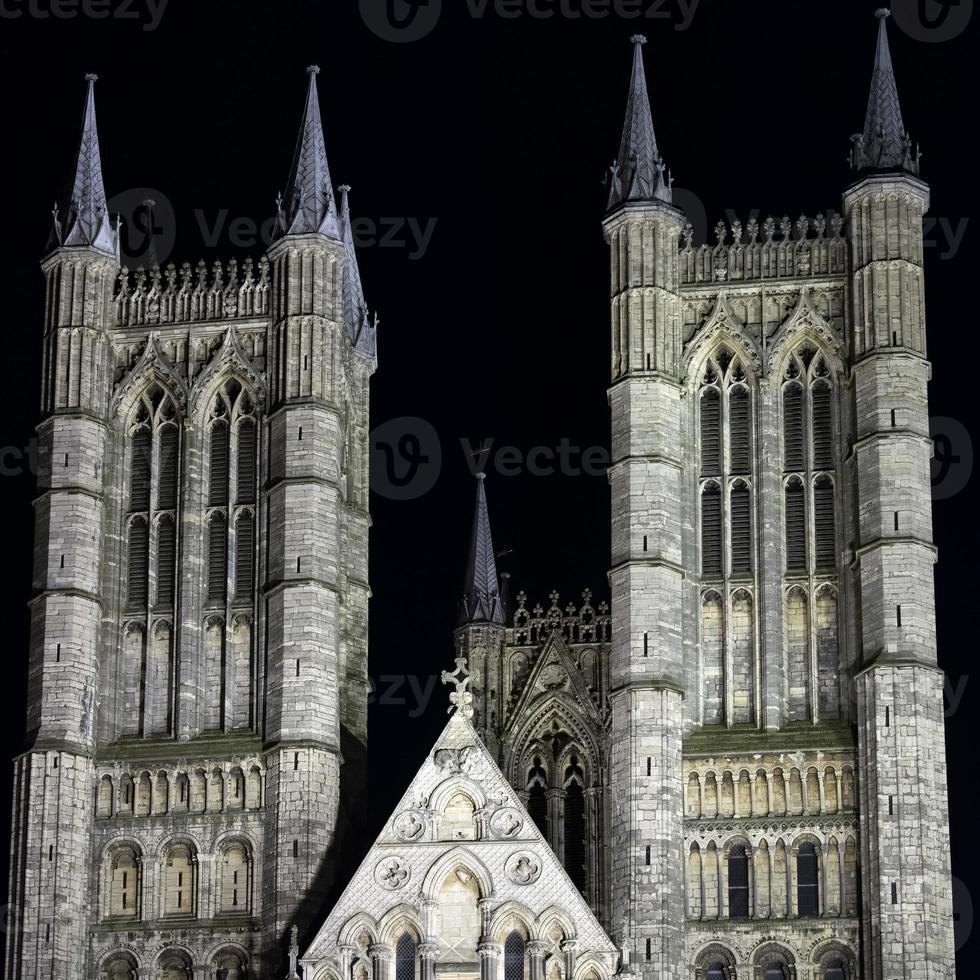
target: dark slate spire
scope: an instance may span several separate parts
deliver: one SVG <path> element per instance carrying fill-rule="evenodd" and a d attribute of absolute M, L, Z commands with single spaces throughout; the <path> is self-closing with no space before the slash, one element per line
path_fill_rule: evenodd
<path fill-rule="evenodd" d="M 635 35 L 630 39 L 634 45 L 633 69 L 624 128 L 619 155 L 612 168 L 609 208 L 631 201 L 662 201 L 670 204 L 672 198 L 670 182 L 657 145 L 646 83 L 642 51 L 646 38 L 641 35 Z"/>
<path fill-rule="evenodd" d="M 504 624 L 504 614 L 501 600 L 484 484 L 485 474 L 478 472 L 475 514 L 468 561 L 466 571 L 464 594 L 460 612 L 460 625 L 483 623 Z"/>
<path fill-rule="evenodd" d="M 288 235 L 319 234 L 336 239 L 340 237 L 337 211 L 327 160 L 317 90 L 316 77 L 320 70 L 316 65 L 306 68 L 310 76 L 304 117 L 284 198 L 280 200 L 276 226 L 277 237 Z"/>
<path fill-rule="evenodd" d="M 340 227 L 345 256 L 343 281 L 342 285 L 345 325 L 348 338 L 356 350 L 377 364 L 377 347 L 376 342 L 377 316 L 372 323 L 365 301 L 357 257 L 349 203 L 349 195 L 351 188 L 343 184 L 339 189 L 341 193 Z"/>
<path fill-rule="evenodd" d="M 116 237 L 110 224 L 102 173 L 95 109 L 94 92 L 95 74 L 87 74 L 85 78 L 88 85 L 82 125 L 81 139 L 68 208 L 62 222 L 56 207 L 53 215 L 55 243 L 64 246 L 90 246 L 113 255 L 116 249 Z"/>
<path fill-rule="evenodd" d="M 851 160 L 853 170 L 904 171 L 917 175 L 919 171 L 918 153 L 913 157 L 910 139 L 904 127 L 888 41 L 886 22 L 891 12 L 883 7 L 875 12 L 879 22 L 875 61 L 863 133 L 854 136 Z"/>

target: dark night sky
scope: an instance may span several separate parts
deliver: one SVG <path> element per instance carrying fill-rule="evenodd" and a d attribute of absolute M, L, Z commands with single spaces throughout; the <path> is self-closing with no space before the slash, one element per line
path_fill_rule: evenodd
<path fill-rule="evenodd" d="M 85 72 L 98 71 L 97 101 L 106 189 L 124 211 L 150 189 L 174 261 L 261 254 L 227 231 L 235 217 L 260 223 L 271 215 L 291 161 L 310 61 L 321 65 L 320 94 L 333 179 L 353 184 L 353 209 L 385 231 L 387 218 L 436 224 L 424 256 L 409 258 L 412 247 L 364 247 L 360 263 L 369 303 L 381 311 L 380 368 L 373 387 L 373 424 L 419 416 L 434 427 L 442 457 L 420 476 L 434 478 L 432 490 L 407 502 L 373 495 L 371 674 L 416 676 L 423 687 L 452 659 L 451 635 L 467 542 L 473 486 L 461 439 L 494 438 L 496 447 L 603 447 L 608 442 L 608 260 L 599 225 L 605 201 L 602 177 L 618 146 L 630 63 L 629 35 L 643 30 L 658 140 L 684 198 L 699 201 L 710 227 L 729 210 L 743 219 L 840 208 L 849 137 L 862 123 L 873 54 L 875 1 L 702 0 L 686 30 L 678 2 L 652 3 L 668 19 L 545 19 L 470 15 L 475 0 L 449 0 L 433 33 L 413 44 L 391 44 L 368 29 L 354 1 L 171 0 L 153 31 L 144 0 L 132 4 L 143 20 L 31 17 L 27 0 L 4 0 L 4 11 L 25 11 L 19 19 L 0 16 L 3 158 L 4 375 L 0 399 L 7 674 L 0 806 L 6 859 L 11 755 L 20 747 L 27 648 L 34 478 L 17 459 L 38 421 L 42 294 L 40 270 L 52 199 L 64 192 L 76 150 Z M 924 151 L 923 174 L 934 190 L 926 285 L 934 378 L 931 414 L 974 427 L 974 371 L 958 342 L 975 324 L 961 322 L 975 268 L 974 175 L 959 135 L 972 122 L 971 27 L 951 40 L 892 22 L 891 37 L 906 124 Z M 601 475 L 505 475 L 492 469 L 487 486 L 497 544 L 515 586 L 545 604 L 553 587 L 567 603 L 587 587 L 606 596 L 609 491 Z M 948 723 L 954 873 L 963 883 L 959 911 L 965 938 L 971 918 L 967 893 L 980 889 L 980 871 L 969 851 L 977 682 L 971 675 L 978 618 L 975 517 L 973 485 L 935 504 L 940 662 L 963 697 Z M 407 703 L 372 707 L 371 830 L 383 823 L 444 721 L 445 694 L 439 689 L 424 713 L 406 687 Z M 973 453 L 956 424 L 942 423 L 961 459 L 944 486 L 967 479 Z M 967 227 L 957 250 L 945 229 Z M 224 214 L 217 245 L 204 240 Z"/>

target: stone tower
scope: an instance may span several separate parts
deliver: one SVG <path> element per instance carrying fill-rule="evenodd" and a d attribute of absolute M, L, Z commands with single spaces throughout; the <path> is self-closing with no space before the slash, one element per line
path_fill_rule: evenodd
<path fill-rule="evenodd" d="M 302 127 L 272 246 L 261 260 L 121 270 L 104 191 L 90 75 L 79 156 L 68 208 L 54 219 L 55 244 L 46 260 L 45 356 L 26 747 L 16 764 L 12 889 L 6 965 L 9 978 L 238 978 L 281 975 L 291 928 L 305 936 L 343 870 L 344 831 L 356 824 L 363 794 L 367 692 L 369 382 L 376 367 L 376 324 L 368 320 L 354 247 L 347 188 L 337 206 L 328 168 L 316 89 L 316 69 L 311 67 Z"/>
<path fill-rule="evenodd" d="M 850 466 L 857 507 L 852 519 L 856 643 L 859 651 L 856 666 L 857 723 L 864 866 L 863 893 L 864 976 L 871 980 L 896 977 L 950 977 L 954 974 L 942 670 L 937 666 L 930 473 L 931 446 L 927 389 L 931 368 L 927 359 L 923 275 L 923 217 L 929 205 L 929 188 L 919 177 L 919 163 L 903 124 L 886 32 L 887 10 L 880 10 L 876 57 L 864 131 L 853 139 L 852 164 L 856 178 L 844 195 L 850 254 L 849 302 L 853 327 L 850 333 L 855 418 Z"/>
<path fill-rule="evenodd" d="M 104 616 L 103 575 L 110 489 L 106 484 L 105 462 L 109 446 L 109 399 L 111 386 L 113 297 L 119 265 L 102 182 L 94 99 L 95 76 L 89 74 L 81 140 L 68 209 L 62 217 L 55 213 L 56 245 L 42 264 L 46 286 L 42 420 L 39 426 L 39 464 L 26 735 L 25 751 L 15 762 L 10 925 L 7 940 L 6 976 L 83 979 L 88 933 L 90 851 L 95 813 L 96 717 Z"/>
<path fill-rule="evenodd" d="M 613 170 L 609 210 L 603 228 L 612 253 L 612 381 L 609 393 L 612 421 L 610 481 L 613 505 L 612 524 L 610 689 L 612 716 L 609 740 L 611 929 L 622 932 L 623 947 L 635 957 L 640 950 L 644 976 L 668 977 L 677 974 L 683 957 L 683 794 L 682 741 L 684 669 L 682 609 L 685 574 L 680 501 L 682 472 L 682 330 L 678 250 L 685 218 L 672 204 L 670 181 L 655 138 L 642 61 L 643 36 L 635 36 L 633 72 L 620 152 Z"/>

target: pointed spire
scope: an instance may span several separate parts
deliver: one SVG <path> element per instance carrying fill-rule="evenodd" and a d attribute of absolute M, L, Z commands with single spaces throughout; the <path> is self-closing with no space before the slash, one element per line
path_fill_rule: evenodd
<path fill-rule="evenodd" d="M 116 243 L 109 217 L 103 180 L 95 109 L 94 84 L 99 76 L 88 73 L 84 78 L 88 84 L 82 126 L 81 138 L 68 208 L 63 219 L 58 214 L 56 205 L 54 216 L 54 233 L 56 244 L 64 246 L 89 246 L 111 254 L 116 253 Z"/>
<path fill-rule="evenodd" d="M 501 600 L 484 483 L 486 474 L 478 472 L 475 514 L 465 580 L 464 594 L 460 612 L 460 625 L 488 622 L 499 625 L 504 625 L 504 614 Z"/>
<path fill-rule="evenodd" d="M 340 227 L 345 256 L 343 280 L 342 284 L 345 324 L 348 338 L 355 349 L 374 361 L 375 366 L 377 361 L 376 332 L 376 317 L 374 324 L 370 319 L 364 295 L 357 257 L 349 201 L 350 185 L 341 185 L 339 189 L 341 193 Z"/>
<path fill-rule="evenodd" d="M 332 238 L 339 238 L 338 215 L 327 161 L 318 96 L 316 78 L 320 70 L 318 66 L 308 66 L 309 82 L 303 122 L 298 141 L 284 199 L 280 199 L 276 225 L 276 237 L 304 234 L 319 234 Z"/>
<path fill-rule="evenodd" d="M 634 45 L 633 69 L 625 122 L 619 154 L 612 168 L 609 208 L 631 201 L 662 201 L 670 204 L 672 197 L 670 182 L 656 142 L 645 75 L 642 48 L 646 41 L 644 35 L 635 35 L 630 39 Z"/>
<path fill-rule="evenodd" d="M 919 171 L 918 153 L 913 157 L 910 139 L 904 127 L 888 40 L 886 21 L 891 14 L 887 8 L 881 8 L 875 12 L 879 22 L 875 60 L 863 133 L 853 136 L 851 161 L 853 170 L 905 171 L 917 175 Z"/>

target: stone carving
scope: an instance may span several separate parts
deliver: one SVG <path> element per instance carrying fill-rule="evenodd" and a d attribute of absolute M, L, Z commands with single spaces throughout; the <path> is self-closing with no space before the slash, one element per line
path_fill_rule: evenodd
<path fill-rule="evenodd" d="M 506 839 L 513 839 L 519 835 L 524 826 L 524 821 L 516 810 L 509 808 L 498 810 L 491 820 L 491 829 L 495 837 Z"/>
<path fill-rule="evenodd" d="M 466 746 L 460 749 L 442 749 L 437 751 L 434 756 L 435 765 L 444 771 L 451 774 L 459 773 L 468 774 L 473 773 L 479 756 L 476 746 Z"/>
<path fill-rule="evenodd" d="M 376 866 L 375 877 L 377 882 L 384 888 L 391 891 L 399 890 L 407 884 L 411 876 L 410 867 L 398 857 L 392 857 L 382 861 Z"/>
<path fill-rule="evenodd" d="M 519 885 L 529 885 L 537 881 L 541 874 L 541 865 L 536 855 L 531 852 L 517 852 L 507 861 L 506 872 L 511 881 Z"/>
<path fill-rule="evenodd" d="M 393 824 L 394 833 L 402 842 L 413 842 L 421 839 L 427 828 L 426 818 L 421 814 L 415 811 L 405 811 L 396 818 Z"/>

